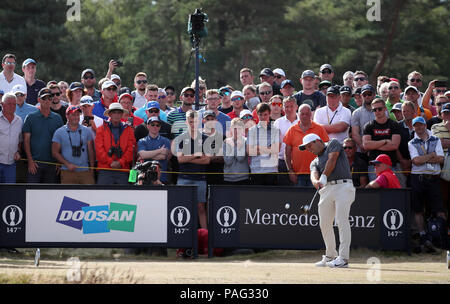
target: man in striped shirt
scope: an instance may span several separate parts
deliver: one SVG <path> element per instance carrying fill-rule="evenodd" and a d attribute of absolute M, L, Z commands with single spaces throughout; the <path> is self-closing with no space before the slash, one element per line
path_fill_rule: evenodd
<path fill-rule="evenodd" d="M 195 99 L 195 90 L 190 87 L 185 87 L 181 92 L 180 97 L 182 104 L 181 106 L 173 110 L 169 113 L 167 117 L 167 121 L 172 127 L 172 133 L 175 137 L 187 131 L 186 118 L 186 112 L 191 109 Z"/>

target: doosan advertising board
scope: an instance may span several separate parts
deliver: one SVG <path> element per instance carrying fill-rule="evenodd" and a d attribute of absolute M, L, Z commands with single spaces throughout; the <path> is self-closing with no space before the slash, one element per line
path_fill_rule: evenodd
<path fill-rule="evenodd" d="M 26 212 L 25 221 L 26 229 L 25 242 L 71 242 L 75 243 L 104 242 L 163 243 L 167 242 L 167 191 L 147 190 L 138 191 L 126 190 L 119 191 L 101 190 L 92 191 L 88 190 L 27 190 L 26 191 Z"/>

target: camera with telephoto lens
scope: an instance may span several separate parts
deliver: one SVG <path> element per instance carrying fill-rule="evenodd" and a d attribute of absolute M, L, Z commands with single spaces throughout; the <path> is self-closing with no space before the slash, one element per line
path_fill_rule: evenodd
<path fill-rule="evenodd" d="M 116 157 L 120 159 L 123 155 L 123 152 L 120 146 L 114 146 L 110 147 L 110 148 L 108 152 L 108 156 L 111 157 L 114 155 L 116 155 Z"/>
<path fill-rule="evenodd" d="M 206 37 L 208 33 L 205 23 L 206 22 L 208 22 L 208 18 L 207 14 L 203 13 L 201 8 L 199 9 L 197 8 L 194 13 L 194 14 L 189 15 L 188 26 L 188 31 L 187 29 L 188 34 L 196 38 L 196 39 L 204 37 Z"/>
<path fill-rule="evenodd" d="M 150 184 L 158 180 L 158 172 L 159 162 L 157 161 L 145 161 L 147 162 L 136 164 L 136 165 L 134 169 L 138 171 L 138 181 L 143 181 L 144 184 Z"/>
<path fill-rule="evenodd" d="M 94 117 L 92 116 L 84 116 L 82 123 L 84 125 L 89 126 L 90 122 L 90 120 L 94 120 Z"/>

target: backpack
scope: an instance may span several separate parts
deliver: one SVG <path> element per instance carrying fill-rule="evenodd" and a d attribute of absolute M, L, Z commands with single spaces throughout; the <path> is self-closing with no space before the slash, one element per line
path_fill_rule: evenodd
<path fill-rule="evenodd" d="M 446 246 L 447 231 L 446 222 L 443 218 L 437 216 L 435 217 L 430 217 L 427 221 L 427 226 L 428 234 L 430 235 L 433 245 L 440 248 L 445 248 Z"/>

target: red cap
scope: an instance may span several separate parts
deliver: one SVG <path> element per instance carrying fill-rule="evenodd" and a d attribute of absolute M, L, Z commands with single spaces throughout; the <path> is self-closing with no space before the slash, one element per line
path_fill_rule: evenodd
<path fill-rule="evenodd" d="M 79 111 L 81 113 L 82 111 L 80 107 L 81 106 L 75 105 L 70 105 L 66 110 L 66 115 L 70 114 L 76 111 Z"/>
<path fill-rule="evenodd" d="M 375 160 L 371 161 L 370 162 L 371 165 L 373 165 L 377 164 L 382 163 L 389 166 L 392 166 L 392 164 L 391 160 L 389 156 L 385 154 L 380 154 Z"/>
<path fill-rule="evenodd" d="M 396 78 L 390 78 L 390 81 L 394 81 L 400 83 L 400 81 Z"/>

